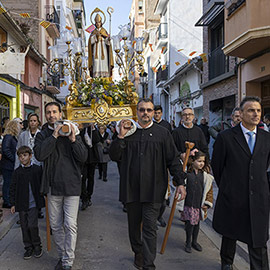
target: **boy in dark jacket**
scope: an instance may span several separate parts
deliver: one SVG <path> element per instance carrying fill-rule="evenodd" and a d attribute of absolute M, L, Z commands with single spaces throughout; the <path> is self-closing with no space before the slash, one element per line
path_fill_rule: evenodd
<path fill-rule="evenodd" d="M 39 235 L 38 222 L 38 209 L 44 207 L 44 198 L 40 194 L 40 184 L 42 175 L 42 171 L 41 167 L 31 163 L 32 154 L 32 150 L 27 146 L 23 146 L 18 149 L 17 154 L 19 158 L 21 164 L 14 172 L 12 178 L 12 182 L 10 187 L 10 191 L 11 213 L 19 212 L 23 241 L 25 248 L 24 259 L 30 259 L 34 253 L 35 258 L 41 257 L 43 252 Z"/>

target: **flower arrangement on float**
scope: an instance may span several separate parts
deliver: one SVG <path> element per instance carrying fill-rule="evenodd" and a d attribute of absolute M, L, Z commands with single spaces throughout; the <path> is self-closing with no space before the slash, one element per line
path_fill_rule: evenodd
<path fill-rule="evenodd" d="M 126 83 L 124 80 L 115 83 L 109 80 L 104 80 L 104 78 L 99 77 L 97 78 L 87 79 L 86 82 L 82 82 L 78 84 L 77 89 L 78 93 L 76 95 L 77 99 L 77 103 L 82 106 L 89 106 L 93 109 L 96 103 L 100 104 L 104 101 L 109 105 L 117 105 L 122 106 L 129 103 L 129 98 L 127 92 L 125 91 Z M 136 88 L 133 86 L 131 89 L 132 92 L 136 92 Z"/>

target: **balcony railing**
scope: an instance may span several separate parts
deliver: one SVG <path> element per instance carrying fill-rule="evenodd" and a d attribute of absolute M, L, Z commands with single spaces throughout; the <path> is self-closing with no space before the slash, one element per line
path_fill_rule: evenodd
<path fill-rule="evenodd" d="M 59 17 L 55 8 L 53 7 L 55 6 L 50 5 L 46 5 L 46 20 L 50 22 L 55 24 L 58 29 L 59 32 L 60 30 L 60 22 Z"/>
<path fill-rule="evenodd" d="M 59 75 L 53 76 L 48 75 L 47 80 L 47 86 L 54 86 L 58 88 L 59 90 L 60 86 L 60 77 Z"/>
<path fill-rule="evenodd" d="M 168 79 L 168 67 L 165 68 L 167 69 L 162 70 L 161 66 L 158 70 L 156 78 L 156 85 L 160 83 L 158 82 L 165 81 Z"/>
<path fill-rule="evenodd" d="M 211 52 L 209 56 L 209 80 L 210 80 L 228 71 L 229 66 L 228 65 L 228 59 L 223 52 L 222 48 L 224 45 L 218 47 Z"/>
<path fill-rule="evenodd" d="M 76 24 L 79 30 L 80 29 L 82 28 L 82 11 L 80 10 L 73 10 L 73 14 Z"/>

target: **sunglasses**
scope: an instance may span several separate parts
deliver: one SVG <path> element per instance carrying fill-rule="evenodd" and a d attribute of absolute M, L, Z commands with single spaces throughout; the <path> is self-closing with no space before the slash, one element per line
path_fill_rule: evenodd
<path fill-rule="evenodd" d="M 139 112 L 143 112 L 147 111 L 149 113 L 153 112 L 153 109 L 149 108 L 145 109 L 146 108 L 142 108 L 138 109 Z"/>

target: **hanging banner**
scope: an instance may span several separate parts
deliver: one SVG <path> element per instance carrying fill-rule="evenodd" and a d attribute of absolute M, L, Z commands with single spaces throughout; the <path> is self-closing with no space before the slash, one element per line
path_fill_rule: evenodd
<path fill-rule="evenodd" d="M 8 50 L 6 52 L 2 53 L 1 52 L 0 63 L 0 74 L 24 74 L 25 72 L 25 58 L 28 52 L 29 48 L 29 45 L 25 53 L 13 53 Z"/>

